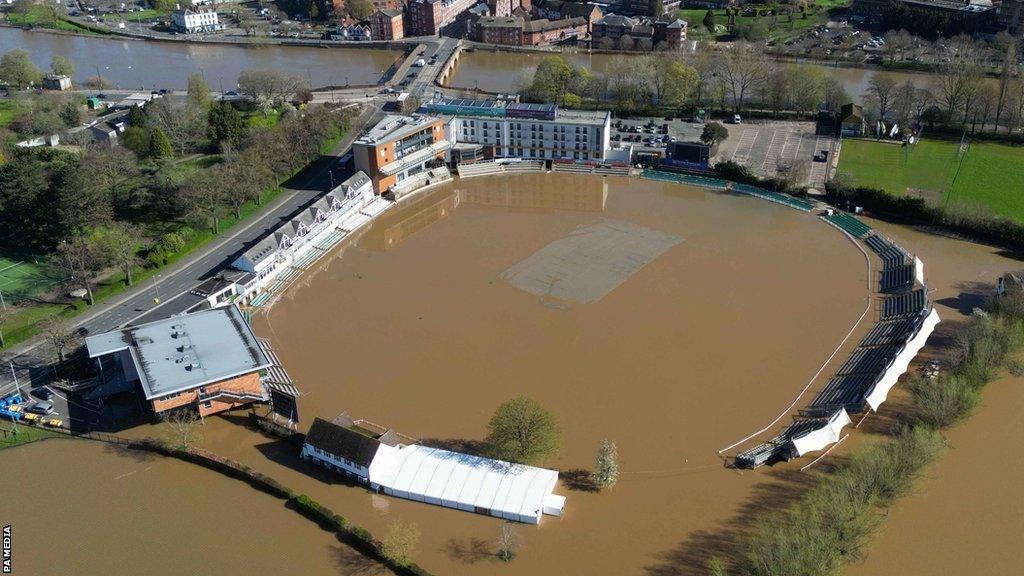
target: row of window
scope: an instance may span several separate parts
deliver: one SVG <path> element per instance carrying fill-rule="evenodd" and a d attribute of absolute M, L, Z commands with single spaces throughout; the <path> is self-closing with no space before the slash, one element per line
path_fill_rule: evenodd
<path fill-rule="evenodd" d="M 353 462 L 348 460 L 329 453 L 323 450 L 313 446 L 310 446 L 310 450 L 314 453 L 318 455 L 334 459 L 340 461 L 347 466 L 354 468 L 362 468 Z"/>

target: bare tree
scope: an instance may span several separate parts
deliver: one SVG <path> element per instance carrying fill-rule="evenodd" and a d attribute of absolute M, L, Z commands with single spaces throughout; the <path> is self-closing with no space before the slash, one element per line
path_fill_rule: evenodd
<path fill-rule="evenodd" d="M 221 180 L 213 171 L 204 171 L 195 174 L 185 181 L 178 190 L 177 202 L 181 211 L 189 217 L 211 227 L 214 234 L 219 234 L 219 224 L 225 210 L 225 192 L 221 184 Z"/>
<path fill-rule="evenodd" d="M 66 350 L 76 341 L 76 335 L 74 331 L 65 319 L 60 316 L 51 316 L 41 322 L 40 326 L 42 330 L 47 336 L 59 360 L 63 362 L 66 358 Z"/>
<path fill-rule="evenodd" d="M 166 426 L 166 430 L 171 442 L 175 443 L 176 447 L 187 450 L 201 440 L 201 432 L 200 428 L 201 420 L 197 412 L 189 409 L 178 409 L 162 415 L 161 419 Z"/>
<path fill-rule="evenodd" d="M 937 77 L 936 84 L 936 94 L 939 102 L 945 110 L 946 121 L 952 121 L 954 114 L 962 110 L 966 113 L 972 102 L 983 80 L 982 55 L 977 45 L 971 38 L 964 36 L 958 36 L 950 44 L 946 51 L 948 62 Z"/>
<path fill-rule="evenodd" d="M 498 550 L 496 555 L 503 561 L 510 562 L 517 556 L 520 545 L 520 539 L 514 525 L 511 521 L 506 521 L 501 523 L 497 543 Z"/>
<path fill-rule="evenodd" d="M 188 103 L 172 104 L 169 99 L 161 98 L 147 106 L 147 115 L 152 125 L 160 128 L 169 138 L 178 156 L 182 156 L 195 149 L 197 145 L 205 141 L 207 130 L 207 112 L 199 106 Z"/>
<path fill-rule="evenodd" d="M 285 74 L 276 70 L 243 70 L 240 74 L 238 80 L 239 93 L 256 102 L 266 101 L 275 106 L 283 102 L 301 90 L 309 88 L 306 80 L 299 76 Z"/>
<path fill-rule="evenodd" d="M 748 42 L 735 42 L 721 62 L 719 69 L 721 77 L 734 112 L 738 113 L 742 110 L 747 98 L 761 85 L 765 78 L 767 68 L 765 64 L 766 59 L 762 52 Z"/>
<path fill-rule="evenodd" d="M 886 120 L 891 110 L 896 93 L 898 84 L 897 77 L 889 73 L 881 72 L 875 74 L 870 81 L 865 97 L 878 114 L 878 118 L 882 120 Z"/>
<path fill-rule="evenodd" d="M 70 242 L 63 242 L 59 244 L 52 258 L 54 264 L 68 273 L 74 282 L 81 283 L 87 292 L 89 304 L 94 304 L 94 298 L 92 288 L 97 276 L 107 263 L 101 250 L 98 250 L 94 239 L 80 234 Z"/>
<path fill-rule="evenodd" d="M 612 488 L 616 483 L 619 475 L 618 454 L 616 444 L 608 439 L 603 439 L 600 444 L 595 461 L 594 483 L 600 488 Z"/>

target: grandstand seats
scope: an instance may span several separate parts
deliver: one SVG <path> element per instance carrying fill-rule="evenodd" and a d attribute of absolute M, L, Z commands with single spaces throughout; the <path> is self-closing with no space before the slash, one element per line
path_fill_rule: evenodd
<path fill-rule="evenodd" d="M 825 216 L 826 220 L 857 238 L 861 238 L 871 232 L 871 228 L 853 216 L 849 214 L 841 212 L 837 212 L 833 214 Z"/>
<path fill-rule="evenodd" d="M 790 207 L 805 212 L 812 211 L 814 205 L 809 201 L 749 185 L 729 182 L 724 180 L 697 175 L 683 174 L 654 170 L 644 170 L 642 177 L 653 180 L 676 182 L 690 185 L 723 190 L 731 187 L 732 191 L 753 196 Z"/>
<path fill-rule="evenodd" d="M 913 287 L 915 276 L 915 268 L 913 264 L 906 264 L 901 266 L 883 269 L 880 273 L 880 290 L 883 292 L 893 292 L 902 290 Z"/>
<path fill-rule="evenodd" d="M 882 307 L 881 316 L 883 320 L 905 317 L 917 316 L 928 307 L 928 300 L 925 288 L 920 288 L 909 292 L 894 296 L 888 297 L 882 300 Z"/>
<path fill-rule="evenodd" d="M 912 263 L 912 257 L 902 248 L 878 234 L 873 234 L 865 239 L 865 243 L 877 254 L 882 258 L 885 270 L 901 267 Z"/>

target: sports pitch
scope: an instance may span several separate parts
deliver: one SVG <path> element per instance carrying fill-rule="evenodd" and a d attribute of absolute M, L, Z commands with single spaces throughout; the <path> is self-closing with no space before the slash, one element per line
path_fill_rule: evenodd
<path fill-rule="evenodd" d="M 959 140 L 923 140 L 909 149 L 894 143 L 850 139 L 843 141 L 838 170 L 852 176 L 855 185 L 883 189 L 893 194 L 921 195 L 936 203 L 978 205 L 997 215 L 1024 221 L 1024 148 L 985 142 L 971 142 L 963 155 L 959 154 Z"/>
<path fill-rule="evenodd" d="M 7 303 L 16 303 L 36 295 L 48 289 L 61 280 L 60 275 L 57 271 L 47 266 L 11 257 L 0 256 L 0 291 Z"/>

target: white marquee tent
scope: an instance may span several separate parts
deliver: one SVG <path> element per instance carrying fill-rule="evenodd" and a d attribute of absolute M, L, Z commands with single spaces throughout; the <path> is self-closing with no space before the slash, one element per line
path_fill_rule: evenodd
<path fill-rule="evenodd" d="M 542 514 L 560 515 L 566 498 L 552 493 L 558 478 L 556 471 L 505 462 L 418 445 L 392 447 L 381 445 L 369 469 L 371 485 L 382 487 L 386 494 L 461 510 L 475 512 L 515 521 L 538 524 Z"/>
<path fill-rule="evenodd" d="M 806 453 L 821 450 L 840 439 L 842 430 L 846 425 L 850 424 L 851 420 L 844 407 L 832 415 L 822 427 L 805 433 L 797 437 L 792 438 L 792 442 L 796 450 L 798 456 L 802 456 Z"/>
<path fill-rule="evenodd" d="M 940 321 L 937 311 L 933 308 L 924 321 L 919 331 L 909 341 L 870 390 L 864 399 L 876 413 L 878 408 L 887 398 L 888 393 L 897 382 L 901 375 L 907 371 L 910 363 L 923 347 L 936 326 Z"/>

